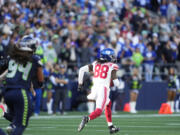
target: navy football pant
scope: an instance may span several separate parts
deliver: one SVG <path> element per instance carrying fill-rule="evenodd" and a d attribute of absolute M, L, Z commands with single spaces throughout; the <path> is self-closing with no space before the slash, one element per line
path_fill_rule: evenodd
<path fill-rule="evenodd" d="M 12 122 L 13 120 L 14 113 L 13 115 L 13 112 L 15 111 L 10 111 L 10 109 L 8 113 L 6 113 L 5 111 L 4 116 L 8 121 Z"/>
<path fill-rule="evenodd" d="M 4 131 L 0 128 L 0 135 L 6 135 Z"/>
<path fill-rule="evenodd" d="M 13 131 L 11 135 L 22 135 L 22 134 L 24 130 L 27 126 L 28 125 L 29 117 L 31 116 L 32 112 L 32 106 L 30 101 L 30 97 L 27 91 L 23 89 L 10 89 L 12 90 L 7 90 L 4 95 L 5 102 L 7 105 L 9 109 L 14 111 L 13 114 L 12 124 L 15 125 L 16 128 Z"/>

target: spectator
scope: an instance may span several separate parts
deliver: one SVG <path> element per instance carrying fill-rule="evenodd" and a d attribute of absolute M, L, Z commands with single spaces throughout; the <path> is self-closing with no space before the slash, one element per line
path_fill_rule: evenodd
<path fill-rule="evenodd" d="M 166 17 L 167 16 L 167 12 L 168 8 L 167 0 L 162 0 L 161 2 L 160 9 L 160 13 L 161 15 Z"/>
<path fill-rule="evenodd" d="M 140 49 L 138 48 L 136 48 L 134 54 L 133 52 L 132 58 L 133 66 L 136 67 L 139 71 L 139 76 L 141 79 L 142 73 L 142 63 L 144 59 L 143 55 L 140 53 Z"/>
<path fill-rule="evenodd" d="M 156 53 L 152 50 L 152 46 L 150 44 L 149 46 L 148 44 L 147 49 L 144 54 L 144 58 L 145 68 L 145 80 L 148 81 L 152 81 L 152 77 L 154 65 L 154 61 L 156 57 Z"/>
<path fill-rule="evenodd" d="M 169 24 L 168 26 L 167 19 L 164 17 L 162 17 L 160 21 L 160 26 L 159 24 L 160 28 L 160 35 L 159 39 L 162 45 L 163 44 L 164 45 L 169 39 L 169 35 L 171 30 L 170 29 Z"/>
<path fill-rule="evenodd" d="M 177 0 L 172 0 L 169 5 L 168 7 L 167 16 L 169 20 L 171 16 L 173 16 L 177 17 L 178 13 Z"/>
<path fill-rule="evenodd" d="M 52 64 L 56 63 L 57 61 L 57 55 L 55 49 L 53 47 L 51 42 L 48 42 L 47 44 L 47 48 L 44 53 L 44 54 L 47 59 L 47 61 L 51 63 Z"/>
<path fill-rule="evenodd" d="M 60 110 L 62 115 L 63 113 L 64 115 L 65 103 L 66 92 L 67 88 L 68 80 L 66 73 L 66 69 L 65 65 L 61 64 L 60 67 L 57 63 L 55 66 L 56 73 L 55 71 L 52 77 L 51 75 L 51 79 L 53 83 L 55 86 L 55 97 L 53 107 L 53 114 L 56 114 L 57 108 L 60 104 L 61 106 Z"/>

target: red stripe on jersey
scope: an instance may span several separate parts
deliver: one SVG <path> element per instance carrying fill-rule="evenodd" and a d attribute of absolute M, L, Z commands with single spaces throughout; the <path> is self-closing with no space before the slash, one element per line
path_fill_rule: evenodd
<path fill-rule="evenodd" d="M 113 69 L 118 70 L 119 68 L 115 66 L 114 68 L 113 66 Z"/>
<path fill-rule="evenodd" d="M 107 89 L 108 88 L 104 87 L 104 99 L 102 104 L 102 108 L 101 108 L 103 111 L 107 98 Z"/>

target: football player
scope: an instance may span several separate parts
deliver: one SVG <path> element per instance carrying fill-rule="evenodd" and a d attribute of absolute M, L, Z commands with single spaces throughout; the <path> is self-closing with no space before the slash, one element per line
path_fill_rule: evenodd
<path fill-rule="evenodd" d="M 32 82 L 33 78 L 37 78 L 38 84 L 41 88 L 44 79 L 43 75 L 41 62 L 40 62 L 38 57 L 34 55 L 34 53 L 36 49 L 36 42 L 32 37 L 27 35 L 22 38 L 18 44 L 14 45 L 11 51 L 10 52 L 10 59 L 8 65 L 8 71 L 6 75 L 6 84 L 4 90 L 3 95 L 5 102 L 8 106 L 9 112 L 4 114 L 4 117 L 10 121 L 11 121 L 11 125 L 8 130 L 11 132 L 11 135 L 22 135 L 24 131 L 28 124 L 29 119 L 32 113 L 32 105 L 29 92 L 30 92 L 32 86 Z"/>
<path fill-rule="evenodd" d="M 119 88 L 121 88 L 121 85 L 119 81 L 116 76 L 116 72 L 118 69 L 118 65 L 114 64 L 115 60 L 114 52 L 112 49 L 108 48 L 104 49 L 100 52 L 100 58 L 96 61 L 89 65 L 86 65 L 80 68 L 79 72 L 78 81 L 78 90 L 81 90 L 83 87 L 83 77 L 85 72 L 93 72 L 93 85 L 91 89 L 91 93 L 87 96 L 88 100 L 95 100 L 96 102 L 96 109 L 88 116 L 84 116 L 78 128 L 79 133 L 85 126 L 88 122 L 100 116 L 105 109 L 105 114 L 107 123 L 109 128 L 109 132 L 111 133 L 115 133 L 119 131 L 119 128 L 115 127 L 112 122 L 111 106 L 111 102 L 109 97 L 110 91 L 110 86 L 112 81 L 113 83 L 113 84 Z"/>

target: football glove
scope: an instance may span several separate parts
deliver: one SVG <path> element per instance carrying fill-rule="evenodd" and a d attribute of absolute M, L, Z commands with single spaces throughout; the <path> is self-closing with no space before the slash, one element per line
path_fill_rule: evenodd
<path fill-rule="evenodd" d="M 80 84 L 78 85 L 78 89 L 76 90 L 81 91 L 83 90 L 83 86 L 84 85 Z"/>

